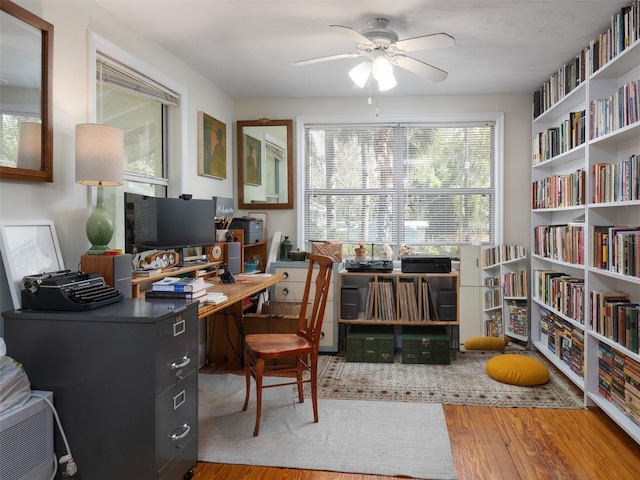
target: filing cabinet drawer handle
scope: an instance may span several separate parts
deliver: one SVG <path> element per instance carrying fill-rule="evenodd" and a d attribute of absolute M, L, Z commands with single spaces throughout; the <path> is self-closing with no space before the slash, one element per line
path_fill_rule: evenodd
<path fill-rule="evenodd" d="M 283 271 L 283 278 L 286 279 L 289 277 L 289 273 L 285 271 L 284 273 Z"/>
<path fill-rule="evenodd" d="M 183 426 L 179 427 L 184 432 L 178 435 L 174 433 L 169 436 L 172 442 L 183 439 L 184 438 L 189 434 L 191 428 L 186 422 Z"/>
<path fill-rule="evenodd" d="M 283 288 L 282 293 L 283 295 L 287 296 L 289 293 L 289 289 L 287 288 Z"/>
<path fill-rule="evenodd" d="M 188 365 L 189 364 L 191 360 L 190 359 L 186 354 L 182 359 L 182 363 L 178 364 L 174 362 L 171 365 L 171 370 L 179 369 L 184 367 Z"/>

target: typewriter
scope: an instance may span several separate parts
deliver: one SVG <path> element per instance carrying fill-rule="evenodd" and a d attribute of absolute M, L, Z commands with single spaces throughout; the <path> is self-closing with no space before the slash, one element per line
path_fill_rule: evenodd
<path fill-rule="evenodd" d="M 350 272 L 371 272 L 388 273 L 393 271 L 393 264 L 392 260 L 347 260 L 345 264 L 346 270 Z"/>
<path fill-rule="evenodd" d="M 81 311 L 94 309 L 123 300 L 123 294 L 108 285 L 102 276 L 96 273 L 87 273 L 64 270 L 27 276 L 23 278 L 21 296 L 23 309 Z"/>

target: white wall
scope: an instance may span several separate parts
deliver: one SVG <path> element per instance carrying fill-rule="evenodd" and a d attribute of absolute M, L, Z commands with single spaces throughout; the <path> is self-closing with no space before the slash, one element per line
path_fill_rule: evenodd
<path fill-rule="evenodd" d="M 504 205 L 503 220 L 505 227 L 503 243 L 521 244 L 528 247 L 530 240 L 530 209 L 531 121 L 531 95 L 472 95 L 429 97 L 381 97 L 379 101 L 380 118 L 403 115 L 504 112 Z M 283 119 L 310 116 L 325 116 L 333 118 L 337 116 L 361 117 L 365 119 L 375 119 L 374 108 L 368 106 L 366 97 L 351 98 L 265 99 L 241 100 L 236 101 L 235 119 L 240 120 L 252 120 L 260 118 Z M 299 185 L 294 184 L 294 210 L 272 210 L 268 212 L 267 228 L 270 233 L 276 229 L 288 235 L 296 247 L 305 250 L 307 246 L 297 243 L 296 232 L 296 210 L 298 206 L 296 201 Z M 303 159 L 294 157 L 294 175 L 297 175 L 297 166 Z"/>
<path fill-rule="evenodd" d="M 52 24 L 54 28 L 53 106 L 54 160 L 53 183 L 26 182 L 2 179 L 0 187 L 0 220 L 33 220 L 48 219 L 54 221 L 66 267 L 73 270 L 78 268 L 80 257 L 90 246 L 85 234 L 85 221 L 91 210 L 89 188 L 75 183 L 75 125 L 90 120 L 88 61 L 89 30 L 94 32 L 182 86 L 184 117 L 177 127 L 187 132 L 183 144 L 173 145 L 169 169 L 170 179 L 178 178 L 179 186 L 170 194 L 191 193 L 196 198 L 210 198 L 214 195 L 228 197 L 234 196 L 231 159 L 232 153 L 233 101 L 218 88 L 176 57 L 138 33 L 107 12 L 97 3 L 90 1 L 32 1 L 16 0 L 20 5 Z M 227 180 L 220 180 L 197 175 L 197 118 L 199 109 L 227 124 Z M 0 312 L 13 308 L 2 265 L 0 292 Z"/>

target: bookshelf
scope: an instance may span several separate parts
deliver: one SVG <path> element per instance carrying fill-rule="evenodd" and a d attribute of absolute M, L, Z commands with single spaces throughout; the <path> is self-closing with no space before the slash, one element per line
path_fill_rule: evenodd
<path fill-rule="evenodd" d="M 640 132 L 638 90 L 640 75 L 640 1 L 612 15 L 610 29 L 592 40 L 570 63 L 560 68 L 540 90 L 534 93 L 532 162 L 531 337 L 533 345 L 584 392 L 585 405 L 599 407 L 640 444 L 640 361 L 637 320 L 640 297 L 640 238 L 637 228 L 640 224 L 639 176 Z"/>
<path fill-rule="evenodd" d="M 340 323 L 355 324 L 397 325 L 459 325 L 459 273 L 455 270 L 449 273 L 403 273 L 398 270 L 388 273 L 365 273 L 342 270 L 338 274 L 340 296 L 344 286 L 355 286 L 358 290 L 358 318 L 343 318 L 341 301 L 339 304 L 338 320 Z M 449 305 L 451 297 L 454 301 Z"/>
<path fill-rule="evenodd" d="M 529 342 L 529 322 L 527 254 L 526 247 L 518 245 L 500 245 L 483 248 L 481 253 L 483 302 L 483 336 L 506 336 L 522 342 Z"/>

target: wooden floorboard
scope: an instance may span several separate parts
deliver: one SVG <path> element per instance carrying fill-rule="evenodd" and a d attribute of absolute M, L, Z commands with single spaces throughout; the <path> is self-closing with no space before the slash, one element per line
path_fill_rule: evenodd
<path fill-rule="evenodd" d="M 597 480 L 601 479 L 640 480 L 640 446 L 599 409 L 564 410 L 476 407 L 443 405 L 450 437 L 455 468 L 459 480 Z M 199 462 L 194 469 L 194 480 L 389 480 L 398 478 L 346 473 L 206 463 Z"/>

